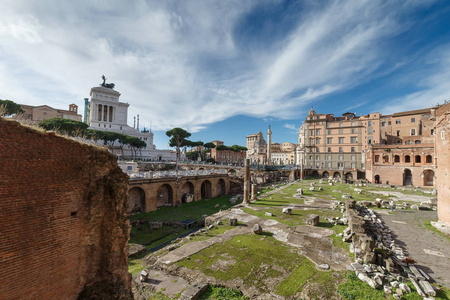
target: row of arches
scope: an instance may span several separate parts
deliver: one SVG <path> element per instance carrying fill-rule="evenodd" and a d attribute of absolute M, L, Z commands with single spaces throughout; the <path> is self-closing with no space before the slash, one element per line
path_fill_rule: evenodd
<path fill-rule="evenodd" d="M 399 162 L 408 163 L 412 163 L 410 162 L 418 163 L 422 163 L 422 159 L 423 160 L 421 155 L 417 155 L 413 156 L 407 155 L 404 156 L 402 162 L 400 155 L 394 155 L 393 160 L 394 163 L 401 163 Z M 432 164 L 433 163 L 433 159 L 431 155 L 427 155 L 425 156 L 425 160 L 424 162 L 428 164 Z M 383 162 L 387 163 L 391 159 L 389 155 L 385 155 L 384 157 L 383 155 Z M 374 161 L 376 162 L 380 162 L 380 155 L 375 155 Z"/>
<path fill-rule="evenodd" d="M 341 173 L 336 171 L 337 172 L 332 173 L 332 177 L 338 180 L 340 180 L 342 176 L 344 176 L 344 179 L 349 180 L 353 180 L 353 174 L 350 172 L 348 172 L 343 175 Z M 319 178 L 317 177 L 329 178 L 331 173 L 327 171 L 323 171 L 321 175 L 320 174 L 317 170 L 315 170 L 311 173 L 312 177 L 313 177 Z"/>
<path fill-rule="evenodd" d="M 423 186 L 434 186 L 434 178 L 435 174 L 433 170 L 424 170 L 421 177 L 423 177 Z M 412 186 L 413 184 L 413 175 L 410 169 L 405 169 L 402 175 L 402 181 L 404 186 Z M 383 178 L 378 174 L 377 173 L 374 177 L 375 184 L 376 183 L 382 183 Z M 390 181 L 388 179 L 386 182 Z"/>
<path fill-rule="evenodd" d="M 212 184 L 210 180 L 204 180 L 200 186 L 200 195 L 201 199 L 195 199 L 196 191 L 194 184 L 189 181 L 186 182 L 181 185 L 179 196 L 178 194 L 179 199 L 174 199 L 174 190 L 172 185 L 166 183 L 160 185 L 156 191 L 156 194 L 146 193 L 142 187 L 133 187 L 128 191 L 129 199 L 129 208 L 131 213 L 144 212 L 148 211 L 150 208 L 145 206 L 150 202 L 156 202 L 156 208 L 175 205 L 203 199 L 211 198 L 213 195 L 212 188 Z M 216 183 L 215 190 L 215 196 L 219 196 L 226 195 L 226 184 L 224 179 L 220 178 Z M 148 196 L 154 199 L 147 199 Z"/>

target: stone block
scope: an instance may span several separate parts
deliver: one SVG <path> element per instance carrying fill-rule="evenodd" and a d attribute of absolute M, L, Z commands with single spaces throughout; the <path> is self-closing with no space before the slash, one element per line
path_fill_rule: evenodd
<path fill-rule="evenodd" d="M 252 229 L 253 233 L 254 233 L 259 235 L 263 233 L 262 227 L 258 224 L 255 224 Z"/>
<path fill-rule="evenodd" d="M 288 214 L 289 216 L 292 212 L 292 208 L 283 208 L 282 211 L 283 214 Z"/>
<path fill-rule="evenodd" d="M 236 222 L 238 222 L 236 218 L 230 218 L 228 221 L 229 226 L 237 226 L 238 223 Z"/>
<path fill-rule="evenodd" d="M 306 223 L 307 225 L 316 226 L 319 224 L 319 216 L 314 214 L 311 215 L 307 218 Z"/>

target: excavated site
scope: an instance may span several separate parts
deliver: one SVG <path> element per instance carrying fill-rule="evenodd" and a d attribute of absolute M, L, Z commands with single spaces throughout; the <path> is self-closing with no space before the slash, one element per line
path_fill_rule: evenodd
<path fill-rule="evenodd" d="M 201 294 L 209 287 L 218 287 L 241 291 L 241 297 L 228 299 L 358 299 L 349 289 L 347 285 L 355 280 L 374 295 L 365 299 L 417 299 L 447 299 L 450 273 L 441 266 L 449 264 L 450 240 L 440 236 L 442 244 L 434 250 L 442 254 L 440 262 L 432 266 L 426 265 L 436 260 L 437 256 L 429 255 L 429 261 L 414 253 L 408 253 L 409 246 L 394 232 L 389 229 L 392 219 L 384 221 L 383 216 L 400 217 L 400 213 L 411 216 L 416 213 L 436 214 L 436 200 L 431 191 L 362 184 L 342 184 L 331 178 L 327 180 L 305 180 L 275 186 L 269 191 L 256 197 L 248 204 L 239 203 L 241 195 L 230 198 L 230 202 L 238 204 L 208 216 L 204 216 L 205 227 L 182 238 L 176 239 L 163 248 L 141 258 L 142 270 L 133 275 L 133 289 L 136 300 L 158 296 L 172 299 L 215 299 Z M 395 200 L 396 212 L 389 212 L 389 200 Z M 349 287 L 353 289 L 364 289 L 357 287 Z"/>

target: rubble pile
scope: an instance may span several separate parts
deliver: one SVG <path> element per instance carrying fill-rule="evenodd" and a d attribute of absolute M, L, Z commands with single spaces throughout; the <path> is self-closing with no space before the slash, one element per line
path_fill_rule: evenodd
<path fill-rule="evenodd" d="M 390 231 L 376 215 L 371 209 L 356 204 L 354 200 L 346 200 L 346 214 L 348 217 L 348 227 L 344 232 L 343 237 L 343 241 L 351 243 L 350 251 L 355 254 L 355 262 L 346 268 L 355 272 L 357 277 L 375 289 L 382 287 L 386 294 L 392 294 L 394 299 L 401 299 L 403 294 L 411 292 L 410 287 L 404 283 L 409 279 L 412 283 L 420 296 L 430 300 L 435 296 L 437 288 L 430 284 L 431 277 L 415 265 L 413 259 L 408 257 L 408 253 L 401 247 L 397 245 Z"/>

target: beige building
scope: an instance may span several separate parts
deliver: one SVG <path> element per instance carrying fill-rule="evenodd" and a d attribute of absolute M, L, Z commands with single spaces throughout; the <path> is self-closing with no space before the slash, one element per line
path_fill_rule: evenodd
<path fill-rule="evenodd" d="M 37 123 L 44 120 L 54 118 L 61 118 L 74 120 L 82 122 L 82 116 L 78 112 L 78 106 L 75 104 L 69 104 L 69 110 L 57 109 L 51 107 L 47 105 L 33 106 L 28 105 L 20 104 L 21 108 L 24 110 L 24 114 L 16 115 L 15 118 L 19 120 L 24 121 L 28 123 Z"/>
<path fill-rule="evenodd" d="M 261 131 L 260 132 L 256 134 L 252 134 L 247 136 L 247 147 L 246 145 L 247 151 L 246 158 L 250 159 L 250 160 L 252 164 L 256 164 L 257 163 L 262 164 L 266 162 L 266 158 L 267 144 L 265 140 Z"/>

